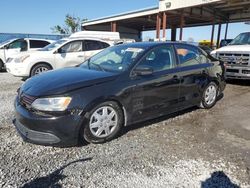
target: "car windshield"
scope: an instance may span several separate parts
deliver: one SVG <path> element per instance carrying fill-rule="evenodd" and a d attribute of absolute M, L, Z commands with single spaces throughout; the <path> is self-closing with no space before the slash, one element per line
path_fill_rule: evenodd
<path fill-rule="evenodd" d="M 67 41 L 68 40 L 62 39 L 57 41 L 53 43 L 52 43 L 41 49 L 38 51 L 50 51 L 56 48 Z"/>
<path fill-rule="evenodd" d="M 250 33 L 242 33 L 236 37 L 229 45 L 243 45 L 250 44 Z"/>
<path fill-rule="evenodd" d="M 11 42 L 17 39 L 10 39 L 5 41 L 4 41 L 0 43 L 0 46 L 2 46 Z"/>
<path fill-rule="evenodd" d="M 114 46 L 106 49 L 84 62 L 80 67 L 85 68 L 111 72 L 122 72 L 128 69 L 129 66 L 145 51 L 145 47 L 132 47 L 128 45 L 121 45 L 117 46 Z"/>

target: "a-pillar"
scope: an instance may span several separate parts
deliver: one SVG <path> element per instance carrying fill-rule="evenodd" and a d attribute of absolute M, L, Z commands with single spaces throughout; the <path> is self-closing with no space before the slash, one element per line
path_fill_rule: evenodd
<path fill-rule="evenodd" d="M 220 44 L 221 28 L 221 24 L 218 25 L 218 29 L 217 42 L 216 47 L 219 48 Z"/>

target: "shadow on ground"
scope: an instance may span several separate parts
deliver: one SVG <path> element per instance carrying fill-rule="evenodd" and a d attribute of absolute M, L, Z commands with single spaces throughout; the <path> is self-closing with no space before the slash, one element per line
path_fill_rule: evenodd
<path fill-rule="evenodd" d="M 64 169 L 70 165 L 74 164 L 75 163 L 83 162 L 92 160 L 92 158 L 86 158 L 84 159 L 76 160 L 69 163 L 54 171 L 46 176 L 42 177 L 39 177 L 23 185 L 21 188 L 47 188 L 51 187 L 56 188 L 60 188 L 62 187 L 58 182 L 61 180 L 65 179 L 68 176 L 63 175 L 62 173 Z"/>
<path fill-rule="evenodd" d="M 229 84 L 243 86 L 250 86 L 250 80 L 237 80 L 229 79 L 231 80 L 227 80 L 228 85 Z"/>
<path fill-rule="evenodd" d="M 217 171 L 212 173 L 210 178 L 209 178 L 203 182 L 201 184 L 201 188 L 239 188 L 241 187 L 231 182 L 230 178 L 222 171 Z"/>

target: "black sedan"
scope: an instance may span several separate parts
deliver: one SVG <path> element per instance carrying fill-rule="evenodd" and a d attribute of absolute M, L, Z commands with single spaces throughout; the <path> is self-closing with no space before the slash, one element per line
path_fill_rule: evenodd
<path fill-rule="evenodd" d="M 208 109 L 214 106 L 219 96 L 225 88 L 224 69 L 223 64 L 214 59 L 199 48 L 191 45 L 179 43 L 149 43 L 135 43 L 120 45 L 108 48 L 96 55 L 77 67 L 52 71 L 38 75 L 26 81 L 19 90 L 15 102 L 16 116 L 13 122 L 23 139 L 32 143 L 46 145 L 66 146 L 75 145 L 82 140 L 93 143 L 100 143 L 108 141 L 116 137 L 123 126 L 127 126 L 178 111 L 193 106 L 197 106 Z"/>

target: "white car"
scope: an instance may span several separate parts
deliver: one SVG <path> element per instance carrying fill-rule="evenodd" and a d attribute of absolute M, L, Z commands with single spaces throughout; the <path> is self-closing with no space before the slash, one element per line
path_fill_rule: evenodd
<path fill-rule="evenodd" d="M 27 38 L 14 38 L 16 39 L 11 39 L 0 43 L 0 71 L 6 67 L 4 66 L 8 59 L 14 56 L 20 52 L 29 51 L 40 49 L 54 42 L 56 42 L 55 41 L 43 39 Z"/>
<path fill-rule="evenodd" d="M 44 48 L 34 52 L 27 52 L 21 53 L 14 58 L 10 60 L 6 63 L 6 67 L 7 71 L 15 76 L 20 77 L 30 77 L 43 72 L 50 70 L 62 68 L 67 67 L 72 67 L 78 65 L 95 54 L 99 52 L 103 49 L 113 45 L 113 41 L 107 41 L 99 39 L 85 38 L 66 38 L 58 41 L 49 45 Z"/>
<path fill-rule="evenodd" d="M 211 55 L 220 60 L 224 62 L 226 70 L 226 78 L 229 79 L 245 79 L 250 80 L 250 32 L 245 32 L 247 33 L 242 33 L 240 34 L 230 43 L 228 45 L 218 49 L 211 52 Z"/>

